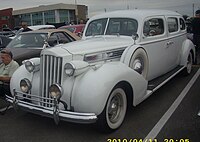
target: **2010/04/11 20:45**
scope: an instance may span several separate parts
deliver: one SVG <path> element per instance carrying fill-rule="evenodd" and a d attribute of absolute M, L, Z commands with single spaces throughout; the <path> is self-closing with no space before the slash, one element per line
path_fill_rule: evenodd
<path fill-rule="evenodd" d="M 143 139 L 145 140 L 141 139 L 107 139 L 107 142 L 160 142 L 156 139 Z M 171 139 L 173 138 L 167 139 L 166 138 L 162 141 L 165 142 L 190 142 L 189 139 Z"/>

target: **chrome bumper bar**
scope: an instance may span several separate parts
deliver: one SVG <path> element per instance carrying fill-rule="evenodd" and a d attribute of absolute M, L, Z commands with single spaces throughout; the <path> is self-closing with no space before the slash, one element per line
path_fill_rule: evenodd
<path fill-rule="evenodd" d="M 36 114 L 37 114 L 48 117 L 53 118 L 56 124 L 58 124 L 60 120 L 71 122 L 80 123 L 92 123 L 96 122 L 97 118 L 97 116 L 93 113 L 83 113 L 67 111 L 63 110 L 59 110 L 58 103 L 59 102 L 55 99 L 53 99 L 53 107 L 45 107 L 39 106 L 35 104 L 18 99 L 18 93 L 21 93 L 16 91 L 15 92 L 15 88 L 13 91 L 14 93 L 14 97 L 6 96 L 7 101 L 8 101 L 13 104 L 14 109 L 18 109 L 19 108 L 26 111 Z M 23 94 L 22 92 L 21 94 Z"/>

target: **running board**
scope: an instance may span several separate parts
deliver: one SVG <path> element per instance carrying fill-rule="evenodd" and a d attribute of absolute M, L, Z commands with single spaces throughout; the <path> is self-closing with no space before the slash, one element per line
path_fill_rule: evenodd
<path fill-rule="evenodd" d="M 154 79 L 148 82 L 148 89 L 146 90 L 150 90 L 148 91 L 153 92 L 160 88 L 162 86 L 170 80 L 179 73 L 186 67 L 183 66 L 179 66 L 177 67 L 171 71 L 165 74 L 164 75 Z"/>

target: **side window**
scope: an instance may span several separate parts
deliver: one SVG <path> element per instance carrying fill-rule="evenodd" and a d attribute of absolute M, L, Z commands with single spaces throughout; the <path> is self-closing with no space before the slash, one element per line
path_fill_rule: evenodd
<path fill-rule="evenodd" d="M 138 24 L 136 20 L 135 19 L 121 18 L 111 18 L 109 22 L 108 27 L 106 33 L 106 35 L 113 35 L 118 34 L 123 35 L 130 36 L 136 33 L 137 31 Z"/>
<path fill-rule="evenodd" d="M 167 19 L 168 27 L 169 34 L 170 33 L 178 31 L 178 19 L 173 17 L 171 17 Z"/>
<path fill-rule="evenodd" d="M 3 43 L 2 39 L 1 38 L 0 36 L 0 45 L 4 44 Z"/>
<path fill-rule="evenodd" d="M 66 36 L 68 35 L 65 35 L 65 34 L 61 32 L 57 32 L 56 34 L 57 34 L 59 41 L 59 43 L 67 43 L 72 41 Z"/>
<path fill-rule="evenodd" d="M 185 30 L 186 28 L 186 26 L 184 21 L 181 17 L 180 19 L 180 28 L 181 30 Z"/>
<path fill-rule="evenodd" d="M 159 18 L 153 18 L 151 19 L 150 19 L 146 21 L 145 22 L 143 28 L 143 32 L 144 36 L 153 36 L 160 35 L 164 33 L 164 24 L 163 19 Z"/>

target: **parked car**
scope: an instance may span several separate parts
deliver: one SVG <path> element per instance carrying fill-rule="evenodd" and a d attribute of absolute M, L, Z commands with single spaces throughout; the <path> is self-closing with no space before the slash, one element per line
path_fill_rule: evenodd
<path fill-rule="evenodd" d="M 34 58 L 27 61 L 14 73 L 11 82 L 12 97 L 7 96 L 7 100 L 12 103 L 16 108 L 19 107 L 30 112 L 45 116 L 52 117 L 57 124 L 61 120 L 79 123 L 96 123 L 99 129 L 105 131 L 113 131 L 119 128 L 124 120 L 128 106 L 136 106 L 143 101 L 177 74 L 181 72 L 185 74 L 190 74 L 192 69 L 192 64 L 195 57 L 195 51 L 193 43 L 186 38 L 186 28 L 184 20 L 181 15 L 176 12 L 161 10 L 128 10 L 122 11 L 109 12 L 95 16 L 88 21 L 81 40 L 51 48 L 46 48 L 42 50 L 40 58 Z"/>
<path fill-rule="evenodd" d="M 3 36 L 11 37 L 15 35 L 15 33 L 9 28 L 3 28 L 1 32 L 0 30 L 0 35 L 5 35 Z"/>
<path fill-rule="evenodd" d="M 55 26 L 53 25 L 35 25 L 33 26 L 28 26 L 28 28 L 29 28 L 34 31 L 34 30 L 38 30 L 49 29 L 55 29 Z M 16 34 L 10 37 L 11 38 L 13 39 L 23 31 L 23 28 L 21 28 L 14 33 Z"/>
<path fill-rule="evenodd" d="M 0 36 L 0 51 L 3 47 L 4 49 L 12 39 L 8 37 L 1 35 Z"/>
<path fill-rule="evenodd" d="M 79 24 L 77 25 L 70 25 L 59 27 L 59 29 L 66 29 L 72 32 L 73 33 L 74 33 L 79 36 L 82 36 L 82 34 L 84 30 L 85 24 Z"/>
<path fill-rule="evenodd" d="M 60 29 L 46 29 L 44 30 L 38 30 L 27 32 L 26 32 L 21 33 L 16 37 L 8 44 L 6 48 L 10 50 L 13 54 L 13 58 L 21 65 L 24 60 L 35 57 L 40 57 L 40 53 L 41 51 L 44 47 L 45 41 L 47 41 L 49 46 L 46 47 L 52 47 L 58 44 L 63 44 L 78 40 L 79 39 L 81 39 L 79 37 L 66 30 Z"/>

